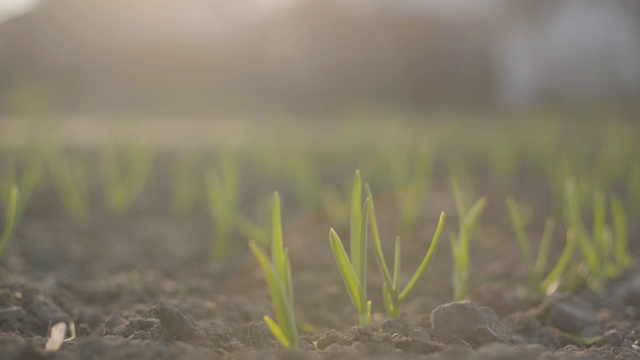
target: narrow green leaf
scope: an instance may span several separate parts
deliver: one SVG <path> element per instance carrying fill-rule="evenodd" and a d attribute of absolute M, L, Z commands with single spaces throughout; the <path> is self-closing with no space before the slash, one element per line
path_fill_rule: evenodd
<path fill-rule="evenodd" d="M 400 294 L 399 295 L 399 299 L 400 303 L 404 301 L 409 294 L 415 287 L 418 282 L 424 274 L 430 263 L 433 257 L 438 246 L 441 233 L 444 226 L 445 220 L 445 214 L 443 211 L 440 216 L 438 224 L 427 253 L 421 264 L 416 272 Z"/>
<path fill-rule="evenodd" d="M 373 200 L 369 186 L 365 183 L 366 196 L 370 200 L 368 204 L 369 208 L 369 226 L 372 236 L 374 244 L 374 253 L 377 261 L 378 267 L 384 279 L 384 283 L 388 284 L 389 288 L 394 288 L 390 273 L 385 260 L 382 250 L 379 235 Z"/>
<path fill-rule="evenodd" d="M 10 187 L 9 193 L 5 226 L 2 235 L 0 238 L 0 255 L 2 254 L 5 248 L 13 234 L 17 219 L 18 208 L 20 203 L 20 194 L 19 190 L 17 186 L 14 185 Z"/>
<path fill-rule="evenodd" d="M 601 263 L 605 263 L 607 260 L 605 243 L 604 245 L 603 241 L 603 233 L 605 224 L 606 214 L 606 199 L 605 195 L 601 191 L 597 191 L 594 196 L 593 219 L 593 229 L 592 234 L 595 248 L 598 253 L 602 255 Z"/>
<path fill-rule="evenodd" d="M 580 206 L 580 199 L 573 180 L 569 179 L 566 183 L 566 197 L 568 210 L 568 214 L 570 217 L 570 223 L 575 235 L 579 247 L 587 265 L 594 276 L 599 276 L 601 273 L 601 269 L 599 257 L 592 240 L 587 232 L 581 217 Z"/>
<path fill-rule="evenodd" d="M 330 244 L 339 269 L 346 287 L 347 291 L 352 303 L 359 314 L 361 314 L 366 311 L 366 296 L 363 289 L 361 287 L 355 272 L 338 235 L 333 229 L 330 229 Z"/>
<path fill-rule="evenodd" d="M 452 190 L 457 213 L 458 215 L 459 227 L 463 227 L 464 216 L 467 212 L 466 206 L 463 195 L 458 182 L 457 178 L 453 177 L 451 180 L 452 186 Z"/>
<path fill-rule="evenodd" d="M 632 264 L 628 243 L 628 238 L 625 214 L 624 208 L 621 200 L 617 197 L 612 197 L 611 202 L 611 208 L 614 231 L 614 239 L 615 257 L 618 264 L 620 266 L 624 269 L 628 268 Z"/>
<path fill-rule="evenodd" d="M 566 236 L 566 241 L 565 246 L 558 260 L 546 278 L 542 282 L 539 288 L 541 292 L 546 292 L 551 286 L 553 284 L 561 278 L 570 263 L 574 251 L 576 239 L 575 231 L 571 228 L 568 228 Z"/>
<path fill-rule="evenodd" d="M 362 196 L 360 172 L 356 171 L 353 184 L 352 193 L 351 212 L 350 235 L 350 249 L 351 255 L 350 259 L 358 281 L 362 279 L 364 274 L 362 241 L 361 234 L 362 215 L 361 200 Z"/>
<path fill-rule="evenodd" d="M 548 217 L 545 223 L 543 234 L 541 240 L 537 258 L 534 271 L 534 282 L 536 287 L 539 287 L 539 284 L 542 280 L 547 264 L 548 260 L 548 256 L 551 242 L 555 228 L 555 219 L 551 217 Z"/>
<path fill-rule="evenodd" d="M 275 339 L 281 343 L 284 347 L 289 348 L 291 347 L 291 344 L 280 326 L 273 320 L 268 316 L 265 315 L 263 318 L 266 324 L 270 330 Z"/>
<path fill-rule="evenodd" d="M 283 239 L 281 217 L 280 202 L 279 193 L 275 192 L 273 196 L 272 228 L 272 234 L 271 251 L 272 259 L 276 269 L 279 278 L 282 283 L 286 282 L 285 273 L 285 257 Z"/>
<path fill-rule="evenodd" d="M 513 197 L 508 196 L 506 201 L 512 225 L 522 254 L 530 277 L 530 282 L 533 282 L 534 266 L 532 252 L 526 234 L 520 213 L 518 209 L 518 206 Z"/>
<path fill-rule="evenodd" d="M 277 271 L 273 265 L 269 260 L 266 254 L 254 241 L 250 241 L 249 246 L 252 252 L 258 261 L 262 269 L 265 276 L 274 307 L 276 318 L 282 329 L 285 335 L 289 339 L 296 339 L 297 336 L 292 306 L 289 302 L 289 298 L 286 293 L 285 289 L 278 276 Z"/>
<path fill-rule="evenodd" d="M 401 264 L 401 241 L 399 236 L 396 237 L 395 246 L 394 268 L 393 279 L 393 290 L 396 295 L 399 290 L 399 283 Z"/>
<path fill-rule="evenodd" d="M 486 198 L 482 197 L 476 201 L 464 218 L 464 224 L 465 228 L 469 229 L 475 225 L 479 217 L 486 206 L 487 202 Z"/>

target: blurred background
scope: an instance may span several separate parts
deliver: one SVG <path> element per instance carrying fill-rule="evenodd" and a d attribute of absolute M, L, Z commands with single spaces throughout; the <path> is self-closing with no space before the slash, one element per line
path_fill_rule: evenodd
<path fill-rule="evenodd" d="M 417 114 L 454 109 L 493 113 L 519 113 L 542 107 L 614 106 L 618 109 L 636 110 L 640 92 L 640 1 L 634 0 L 295 0 L 0 0 L 0 117 L 42 118 L 72 116 L 106 117 L 127 115 L 199 117 L 272 114 L 302 116 L 323 116 L 363 110 L 383 110 Z"/>

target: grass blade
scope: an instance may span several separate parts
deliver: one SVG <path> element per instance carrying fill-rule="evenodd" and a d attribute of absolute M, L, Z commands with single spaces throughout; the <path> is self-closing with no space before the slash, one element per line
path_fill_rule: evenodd
<path fill-rule="evenodd" d="M 285 266 L 286 261 L 285 256 L 283 240 L 281 217 L 280 200 L 279 193 L 275 192 L 273 196 L 272 230 L 271 255 L 280 281 L 284 284 L 286 280 L 284 275 L 286 271 Z"/>
<path fill-rule="evenodd" d="M 399 283 L 401 264 L 401 241 L 399 236 L 396 237 L 395 246 L 394 268 L 393 277 L 393 291 L 397 297 L 397 292 L 399 288 Z"/>
<path fill-rule="evenodd" d="M 348 257 L 340 239 L 336 232 L 332 228 L 330 231 L 330 244 L 339 269 L 346 287 L 347 291 L 352 303 L 360 315 L 366 310 L 366 304 L 367 302 L 364 290 L 360 285 L 359 281 L 352 265 Z"/>
<path fill-rule="evenodd" d="M 382 273 L 384 279 L 384 283 L 388 285 L 390 288 L 394 288 L 390 273 L 385 260 L 384 255 L 382 251 L 379 234 L 375 212 L 373 199 L 368 184 L 365 184 L 366 196 L 370 200 L 368 204 L 369 210 L 369 227 L 372 235 L 374 246 L 374 252 L 380 272 Z"/>
<path fill-rule="evenodd" d="M 19 190 L 17 186 L 14 185 L 10 188 L 9 193 L 7 209 L 7 213 L 5 222 L 5 226 L 1 237 L 0 238 L 0 254 L 1 256 L 5 248 L 13 234 L 17 220 L 18 210 L 20 202 L 20 194 Z"/>
<path fill-rule="evenodd" d="M 445 220 L 445 214 L 443 211 L 440 216 L 438 224 L 430 245 L 429 249 L 422 262 L 418 269 L 409 282 L 402 291 L 399 295 L 399 301 L 402 302 L 408 295 L 413 289 L 421 278 L 428 267 L 438 246 L 441 233 L 444 226 Z"/>
<path fill-rule="evenodd" d="M 508 196 L 506 201 L 512 225 L 522 254 L 530 277 L 530 282 L 532 286 L 533 284 L 534 265 L 532 252 L 526 234 L 520 213 L 518 209 L 518 206 L 513 197 Z"/>
<path fill-rule="evenodd" d="M 551 242 L 555 228 L 555 221 L 552 217 L 548 217 L 545 223 L 543 233 L 538 251 L 538 255 L 534 269 L 534 282 L 537 288 L 541 281 L 548 262 L 548 256 Z"/>
<path fill-rule="evenodd" d="M 572 228 L 568 228 L 566 236 L 566 241 L 565 246 L 562 252 L 560 257 L 553 268 L 545 279 L 540 283 L 539 291 L 544 292 L 548 292 L 554 283 L 561 278 L 568 266 L 572 257 L 575 248 L 576 236 L 575 232 Z"/>
<path fill-rule="evenodd" d="M 274 265 L 270 262 L 266 254 L 254 241 L 250 241 L 249 245 L 252 252 L 258 261 L 263 271 L 274 306 L 277 321 L 280 325 L 283 334 L 289 339 L 288 344 L 292 343 L 291 339 L 297 339 L 297 335 L 293 313 L 292 304 L 290 303 L 283 284 L 281 283 Z"/>
<path fill-rule="evenodd" d="M 351 263 L 357 279 L 360 285 L 364 289 L 363 284 L 365 277 L 365 261 L 364 261 L 366 249 L 362 241 L 362 209 L 361 205 L 362 193 L 360 172 L 356 171 L 353 184 L 351 208 L 350 237 L 350 241 Z"/>
<path fill-rule="evenodd" d="M 620 199 L 616 197 L 612 197 L 611 202 L 611 210 L 615 236 L 614 239 L 614 248 L 616 261 L 621 268 L 625 269 L 631 266 L 632 261 L 628 246 L 628 238 L 625 214 L 624 208 Z"/>
<path fill-rule="evenodd" d="M 268 316 L 264 315 L 263 319 L 274 337 L 285 347 L 290 349 L 291 345 L 289 341 L 282 328 L 274 321 Z"/>

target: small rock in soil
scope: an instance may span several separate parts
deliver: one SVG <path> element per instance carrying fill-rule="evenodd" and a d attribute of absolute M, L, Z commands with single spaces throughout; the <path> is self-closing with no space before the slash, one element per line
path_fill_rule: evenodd
<path fill-rule="evenodd" d="M 510 344 L 506 331 L 493 311 L 489 308 L 484 307 L 482 308 L 472 301 L 468 300 L 450 303 L 439 306 L 431 312 L 431 332 L 435 340 L 448 344 L 452 343 L 457 339 L 461 340 L 468 343 L 475 348 L 487 343 L 496 342 Z"/>
<path fill-rule="evenodd" d="M 576 298 L 568 299 L 554 299 L 548 304 L 549 310 L 546 317 L 546 323 L 568 333 L 579 333 L 587 328 L 597 324 L 597 314 L 588 303 L 581 301 Z"/>
<path fill-rule="evenodd" d="M 580 348 L 574 345 L 568 345 L 556 351 L 554 355 L 558 356 L 569 355 L 582 355 L 586 359 L 592 359 L 590 358 L 601 359 L 626 360 L 640 360 L 640 354 L 632 349 L 625 347 L 616 347 L 608 345 L 605 345 L 601 347 L 592 347 L 585 349 Z"/>
<path fill-rule="evenodd" d="M 411 353 L 427 354 L 441 351 L 444 347 L 444 344 L 431 340 L 427 332 L 422 329 L 414 329 L 409 336 L 405 336 L 397 334 L 393 338 L 393 348 L 400 349 L 406 352 Z"/>
<path fill-rule="evenodd" d="M 397 333 L 399 334 L 403 334 L 407 332 L 409 328 L 407 324 L 401 319 L 397 318 L 386 318 L 380 325 L 380 329 L 384 332 L 392 334 L 392 335 Z"/>
<path fill-rule="evenodd" d="M 543 353 L 548 351 L 545 347 L 535 344 L 512 346 L 497 343 L 493 343 L 481 347 L 477 351 L 474 357 L 478 360 L 484 360 L 511 359 L 526 360 L 543 359 Z"/>
<path fill-rule="evenodd" d="M 249 323 L 247 327 L 247 332 L 246 345 L 257 349 L 264 348 L 270 348 L 274 346 L 274 341 L 270 332 L 265 322 L 254 322 Z"/>
<path fill-rule="evenodd" d="M 330 330 L 330 331 L 321 336 L 318 340 L 316 344 L 316 347 L 321 350 L 326 348 L 332 344 L 337 343 L 340 337 L 340 335 L 334 330 Z"/>
<path fill-rule="evenodd" d="M 207 336 L 203 328 L 196 322 L 194 318 L 181 312 L 179 309 L 174 306 L 161 302 L 151 309 L 148 314 L 150 317 L 158 319 L 161 325 L 162 339 L 168 342 L 178 340 L 190 343 L 200 340 L 206 340 Z"/>

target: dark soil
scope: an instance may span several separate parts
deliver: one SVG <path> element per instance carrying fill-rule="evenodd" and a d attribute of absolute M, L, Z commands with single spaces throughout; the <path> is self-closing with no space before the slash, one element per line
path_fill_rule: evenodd
<path fill-rule="evenodd" d="M 397 359 L 640 359 L 640 272 L 637 267 L 609 285 L 601 295 L 585 290 L 574 293 L 560 292 L 548 297 L 526 295 L 520 287 L 527 282 L 521 258 L 503 213 L 486 213 L 483 229 L 472 244 L 471 300 L 451 304 L 451 261 L 446 240 L 416 292 L 411 296 L 400 319 L 388 319 L 383 314 L 379 274 L 370 255 L 370 293 L 374 310 L 372 327 L 356 328 L 357 319 L 344 288 L 329 247 L 328 230 L 332 224 L 320 213 L 293 214 L 285 209 L 285 242 L 291 251 L 297 320 L 311 330 L 300 337 L 300 350 L 281 350 L 261 318 L 272 311 L 268 291 L 256 261 L 247 250 L 247 240 L 237 236 L 226 261 L 215 263 L 210 260 L 211 225 L 208 217 L 198 210 L 186 220 L 178 220 L 165 208 L 169 201 L 158 182 L 151 181 L 131 212 L 122 218 L 106 215 L 96 206 L 86 223 L 69 221 L 51 188 L 39 189 L 13 240 L 0 260 L 0 359 L 201 359 L 223 358 L 246 359 L 334 359 L 338 358 Z M 403 242 L 403 280 L 407 281 L 425 253 L 440 209 L 456 213 L 446 192 L 430 194 L 426 217 L 414 237 Z M 74 323 L 77 339 L 65 343 L 59 351 L 47 352 L 43 349 L 51 326 L 59 322 Z M 384 194 L 376 203 L 384 239 L 391 239 L 393 229 L 383 220 L 392 217 L 393 207 L 385 205 Z M 449 229 L 455 225 L 455 216 L 448 216 Z M 502 193 L 493 203 L 503 203 Z M 342 235 L 349 230 L 336 229 Z"/>

